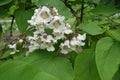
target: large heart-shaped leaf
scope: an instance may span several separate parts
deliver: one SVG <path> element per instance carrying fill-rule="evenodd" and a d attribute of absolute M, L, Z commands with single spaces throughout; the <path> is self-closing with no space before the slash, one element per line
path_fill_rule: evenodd
<path fill-rule="evenodd" d="M 117 71 L 119 67 L 120 61 L 120 43 L 116 42 L 112 39 L 108 37 L 107 37 L 100 39 L 97 44 L 96 49 L 95 53 L 96 52 L 95 56 L 96 58 L 96 62 L 99 74 L 100 74 L 101 80 L 112 80 L 113 77 Z"/>
<path fill-rule="evenodd" d="M 85 50 L 80 54 L 77 56 L 75 63 L 75 80 L 100 80 L 100 77 L 99 77 L 96 65 L 95 60 L 94 54 L 94 50 L 88 49 Z"/>
<path fill-rule="evenodd" d="M 31 54 L 31 55 L 27 57 L 21 58 L 14 60 L 8 61 L 4 63 L 1 65 L 0 66 L 0 74 L 1 72 L 0 79 L 3 80 L 73 80 L 73 71 L 71 63 L 69 62 L 70 61 L 64 58 L 51 56 L 53 55 L 52 54 L 44 51 L 40 52 L 42 51 L 37 51 L 32 53 Z"/>

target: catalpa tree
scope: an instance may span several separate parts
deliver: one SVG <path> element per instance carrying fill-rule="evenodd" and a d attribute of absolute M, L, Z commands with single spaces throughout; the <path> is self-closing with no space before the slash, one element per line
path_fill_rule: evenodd
<path fill-rule="evenodd" d="M 120 0 L 2 0 L 0 3 L 0 74 L 0 80 L 120 80 Z"/>

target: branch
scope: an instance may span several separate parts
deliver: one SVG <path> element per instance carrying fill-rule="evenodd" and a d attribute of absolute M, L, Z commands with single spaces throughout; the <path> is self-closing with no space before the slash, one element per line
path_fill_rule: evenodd
<path fill-rule="evenodd" d="M 76 18 L 78 22 L 79 23 L 80 23 L 79 16 L 78 18 L 77 13 L 72 7 L 69 3 L 68 0 L 64 0 L 64 4 L 69 8 L 72 13 Z"/>
<path fill-rule="evenodd" d="M 14 36 L 13 35 L 13 32 L 12 32 L 14 20 L 14 16 L 12 14 L 12 21 L 10 27 L 10 37 Z"/>
<path fill-rule="evenodd" d="M 64 0 L 64 4 L 68 7 L 74 16 L 77 17 L 76 12 L 76 11 L 72 9 L 71 5 L 69 4 L 68 0 Z"/>
<path fill-rule="evenodd" d="M 81 24 L 83 22 L 83 18 L 84 10 L 84 0 L 82 0 L 81 11 L 80 20 Z"/>

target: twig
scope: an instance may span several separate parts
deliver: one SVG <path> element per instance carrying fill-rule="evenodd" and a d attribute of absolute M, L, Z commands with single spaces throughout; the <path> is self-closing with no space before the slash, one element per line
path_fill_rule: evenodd
<path fill-rule="evenodd" d="M 69 3 L 68 0 L 64 0 L 64 4 L 69 8 L 72 13 L 76 18 L 79 24 L 80 21 L 78 15 L 77 17 L 77 13 L 72 7 Z"/>
<path fill-rule="evenodd" d="M 69 4 L 68 0 L 64 0 L 64 4 L 68 7 L 74 16 L 77 17 L 76 11 L 72 9 L 71 5 Z"/>
<path fill-rule="evenodd" d="M 76 26 L 81 23 L 83 22 L 83 16 L 84 12 L 83 14 L 84 8 L 84 0 L 82 0 L 82 4 L 80 10 L 79 8 L 80 12 L 80 16 L 76 15 L 78 14 L 78 9 L 76 12 L 69 3 L 68 0 L 64 0 L 64 4 L 68 7 L 74 16 L 75 16 L 78 23 L 77 22 Z"/>
<path fill-rule="evenodd" d="M 83 18 L 84 10 L 84 0 L 82 0 L 81 11 L 80 22 L 82 23 L 83 22 Z"/>
<path fill-rule="evenodd" d="M 14 36 L 13 35 L 13 32 L 12 32 L 14 20 L 14 16 L 12 14 L 12 21 L 10 27 L 10 37 Z"/>

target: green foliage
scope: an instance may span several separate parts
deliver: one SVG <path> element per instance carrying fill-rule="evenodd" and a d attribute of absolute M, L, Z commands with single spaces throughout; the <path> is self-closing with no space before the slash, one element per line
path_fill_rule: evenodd
<path fill-rule="evenodd" d="M 95 59 L 94 54 L 95 56 L 94 51 L 95 50 L 87 49 L 85 50 L 77 56 L 75 63 L 75 71 L 74 69 L 75 73 L 75 80 L 100 80 L 100 78 L 98 74 L 97 67 L 96 66 Z"/>
<path fill-rule="evenodd" d="M 71 64 L 67 59 L 59 57 L 55 57 L 51 54 L 53 53 L 47 52 L 46 54 L 46 51 L 36 51 L 32 53 L 27 57 L 25 57 L 19 58 L 15 60 L 10 60 L 2 64 L 1 63 L 0 69 L 0 73 L 3 73 L 0 75 L 0 79 L 5 80 L 17 80 L 15 79 L 20 80 L 73 80 L 73 72 Z M 6 74 L 8 75 L 6 78 Z"/>
<path fill-rule="evenodd" d="M 10 3 L 12 0 L 3 0 L 1 1 L 0 2 L 0 6 Z"/>
<path fill-rule="evenodd" d="M 70 18 L 72 15 L 68 9 L 62 1 L 58 0 L 41 0 L 34 3 L 39 7 L 41 5 L 46 5 L 55 6 L 58 10 L 58 11 L 60 14 L 61 15 L 65 16 L 66 18 Z"/>
<path fill-rule="evenodd" d="M 94 10 L 93 8 L 93 13 L 96 14 L 105 16 L 109 16 L 115 14 L 115 13 L 119 13 L 120 11 L 120 10 L 116 9 L 115 6 L 111 5 L 99 5 L 101 6 L 97 6 Z"/>
<path fill-rule="evenodd" d="M 92 1 L 98 4 L 100 1 L 101 0 L 94 0 Z"/>
<path fill-rule="evenodd" d="M 10 55 L 11 50 L 7 50 L 2 56 L 1 58 L 0 56 L 0 59 L 3 59 L 9 57 L 7 56 L 11 56 Z"/>
<path fill-rule="evenodd" d="M 118 30 L 108 30 L 107 33 L 110 37 L 118 41 L 120 41 L 120 33 L 119 35 L 120 29 L 116 29 Z"/>
<path fill-rule="evenodd" d="M 33 11 L 31 10 L 27 11 L 19 9 L 15 12 L 15 19 L 18 26 L 19 31 L 22 33 L 26 32 L 27 31 L 28 23 L 27 21 L 30 20 L 32 15 L 33 15 Z"/>
<path fill-rule="evenodd" d="M 96 35 L 104 33 L 106 31 L 103 29 L 99 27 L 101 26 L 98 26 L 98 22 L 92 22 L 88 23 L 85 23 L 80 25 L 80 29 L 81 29 L 91 35 Z"/>
<path fill-rule="evenodd" d="M 96 59 L 96 62 L 99 74 L 101 78 L 101 80 L 112 80 L 112 79 L 114 75 L 117 71 L 119 67 L 120 61 L 120 53 L 119 55 L 120 51 L 120 48 L 119 50 L 120 46 L 120 43 L 114 41 L 110 38 L 109 37 L 105 37 L 105 38 L 100 39 L 97 44 L 96 49 L 95 55 Z"/>
<path fill-rule="evenodd" d="M 120 0 L 69 0 L 65 4 L 65 0 L 1 0 L 0 3 L 0 20 L 6 19 L 5 20 L 10 19 L 11 21 L 11 16 L 15 18 L 15 24 L 17 24 L 17 28 L 11 23 L 7 26 L 3 27 L 3 25 L 8 24 L 5 22 L 1 24 L 0 22 L 0 76 L 0 80 L 120 80 Z M 76 54 L 76 52 L 72 52 L 67 55 L 65 55 L 58 53 L 59 51 L 59 44 L 64 41 L 63 40 L 59 40 L 58 44 L 55 44 L 56 51 L 54 52 L 48 52 L 44 50 L 38 50 L 34 52 L 30 53 L 30 55 L 26 57 L 22 56 L 25 54 L 24 49 L 20 46 L 24 45 L 25 37 L 27 35 L 31 32 L 27 29 L 29 25 L 27 21 L 30 20 L 34 12 L 32 11 L 42 5 L 46 5 L 50 7 L 53 6 L 57 8 L 60 15 L 65 16 L 66 19 L 67 17 L 67 21 L 65 21 L 72 25 L 71 26 L 75 34 L 74 35 L 70 35 L 70 37 L 75 35 L 76 37 L 76 32 L 82 33 L 86 32 L 87 36 L 86 43 L 84 47 L 78 49 L 79 54 Z M 16 54 L 12 55 L 10 54 L 11 50 L 12 49 L 8 49 L 8 45 L 10 44 L 14 44 L 16 41 L 19 49 L 20 50 L 22 50 Z M 9 29 L 10 25 L 12 25 L 13 36 L 9 36 L 10 30 L 6 30 L 4 33 L 4 28 Z M 46 28 L 45 31 L 50 34 L 52 33 L 52 30 Z M 21 43 L 17 42 L 19 38 L 23 39 L 23 43 Z M 31 26 L 30 30 L 35 30 Z M 16 33 L 15 29 L 16 31 L 18 27 L 18 31 Z M 15 36 L 16 34 L 17 33 L 20 35 Z M 22 34 L 24 33 L 28 33 L 26 34 Z M 92 44 L 95 43 L 95 45 Z"/>

